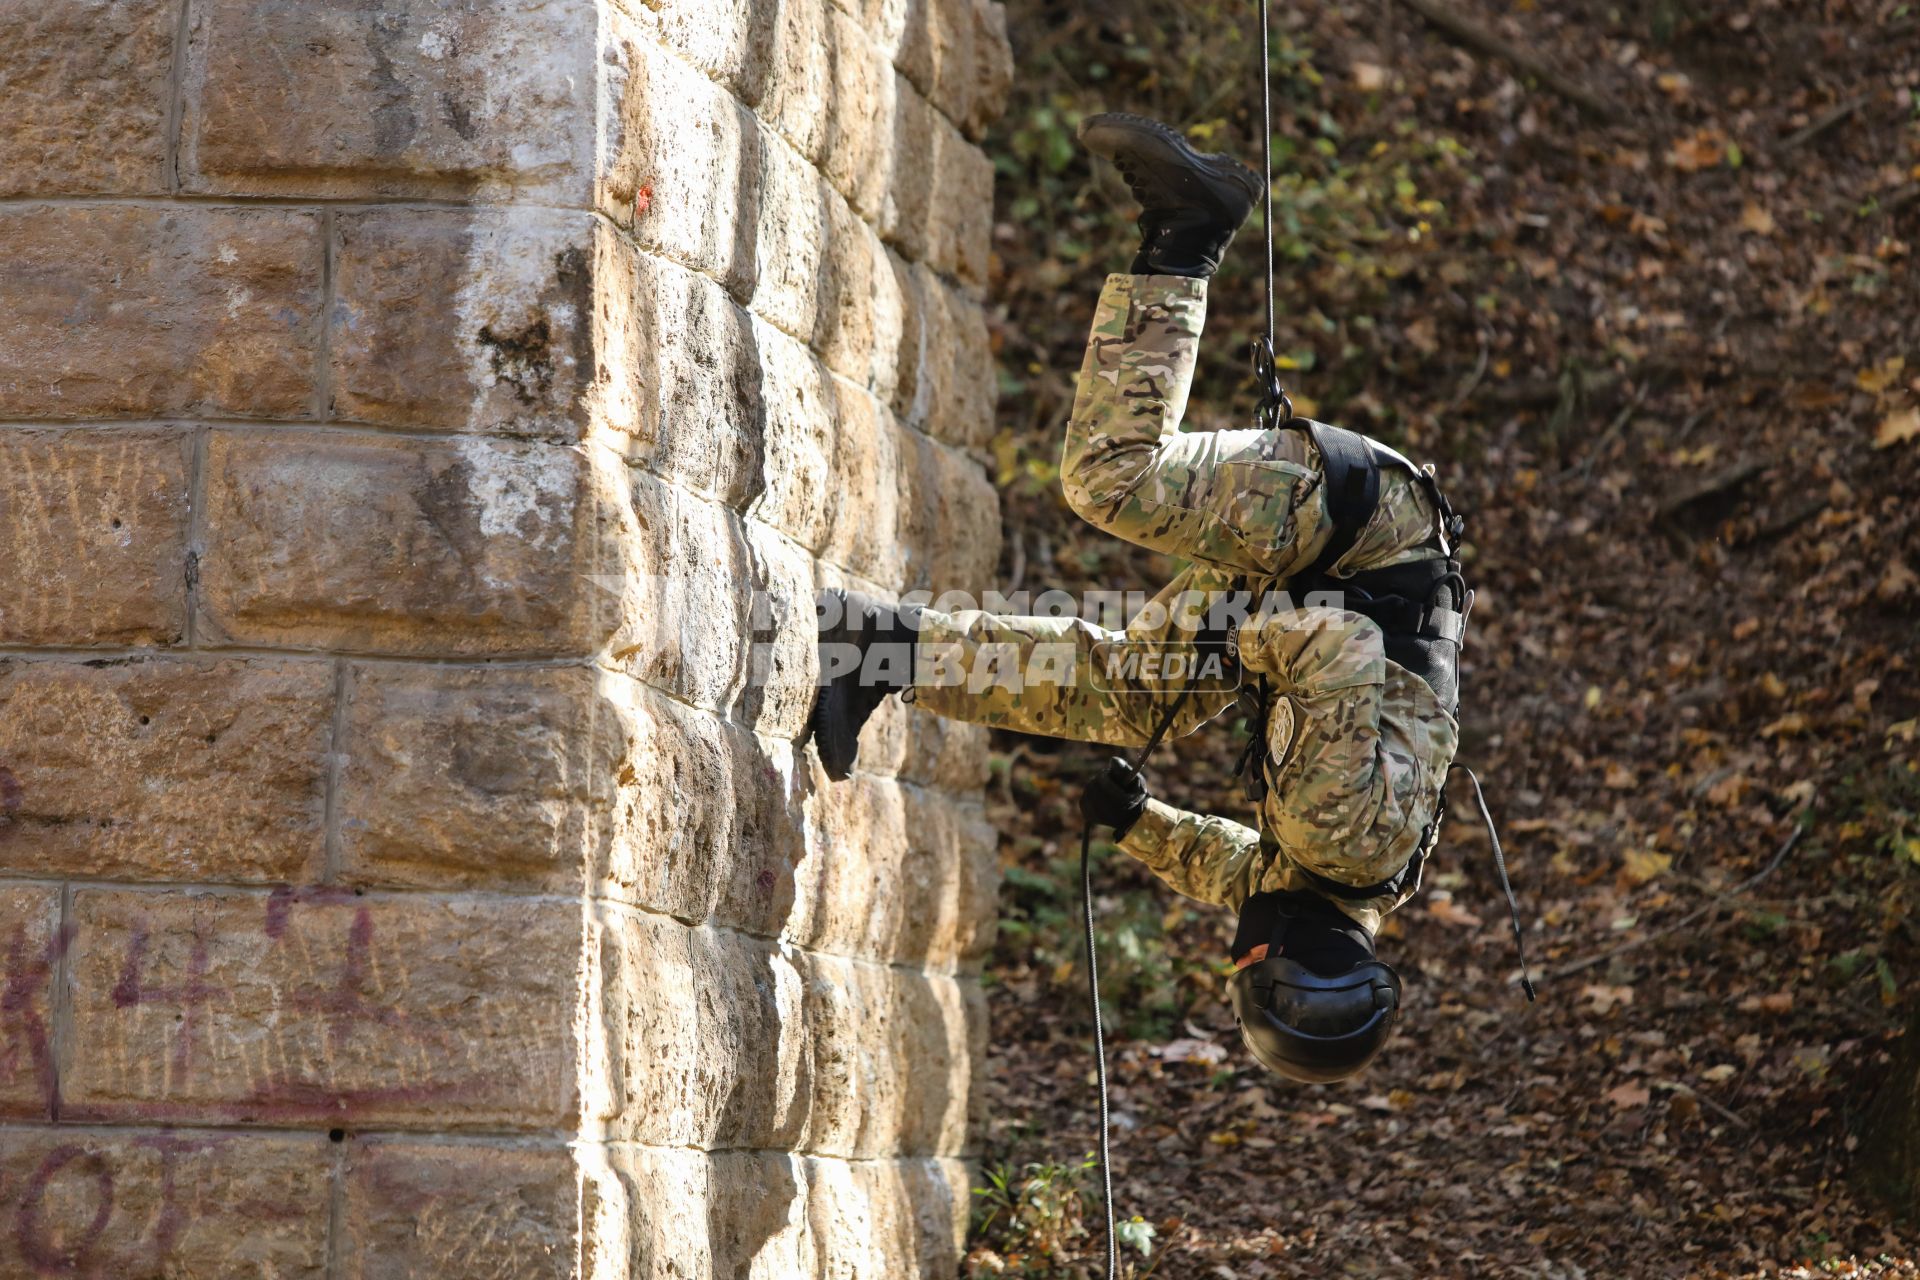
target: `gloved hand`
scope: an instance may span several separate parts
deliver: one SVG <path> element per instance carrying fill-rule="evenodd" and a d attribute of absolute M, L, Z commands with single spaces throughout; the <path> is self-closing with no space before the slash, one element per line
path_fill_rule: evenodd
<path fill-rule="evenodd" d="M 1123 758 L 1114 757 L 1088 785 L 1081 799 L 1081 812 L 1086 822 L 1112 827 L 1115 841 L 1123 839 L 1145 810 L 1148 794 L 1144 782 Z"/>

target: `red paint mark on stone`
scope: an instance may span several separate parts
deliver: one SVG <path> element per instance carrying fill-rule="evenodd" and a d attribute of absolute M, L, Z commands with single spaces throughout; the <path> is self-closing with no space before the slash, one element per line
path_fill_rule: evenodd
<path fill-rule="evenodd" d="M 24 926 L 15 926 L 7 946 L 4 982 L 0 982 L 0 1079 L 11 1079 L 21 1071 L 23 1053 L 41 1088 L 50 1118 L 57 1116 L 59 1108 L 58 1082 L 52 1059 L 50 1038 L 44 1022 L 35 1006 L 36 997 L 48 988 L 54 965 L 65 951 L 70 934 L 62 930 L 36 952 L 29 946 Z"/>
<path fill-rule="evenodd" d="M 156 1263 L 164 1262 L 171 1252 L 179 1230 L 187 1219 L 179 1203 L 175 1177 L 178 1156 L 210 1150 L 227 1140 L 221 1139 L 191 1141 L 180 1138 L 169 1132 L 135 1138 L 134 1146 L 155 1150 L 160 1155 L 161 1171 L 160 1205 L 152 1229 L 152 1256 Z"/>
<path fill-rule="evenodd" d="M 284 934 L 293 903 L 296 899 L 295 891 L 289 886 L 282 885 L 274 888 L 268 897 L 266 909 L 265 930 L 267 937 L 272 940 L 277 940 Z"/>
<path fill-rule="evenodd" d="M 370 1022 L 383 1026 L 397 1025 L 402 1020 L 397 1010 L 370 1002 L 362 989 L 365 985 L 374 934 L 374 926 L 370 910 L 363 906 L 357 910 L 348 936 L 346 953 L 337 983 L 331 990 L 318 993 L 296 992 L 290 1001 L 296 1008 L 317 1011 L 328 1019 L 330 1045 L 338 1051 L 358 1024 Z"/>
<path fill-rule="evenodd" d="M 111 993 L 115 1006 L 122 1009 L 145 1005 L 173 1005 L 181 1010 L 173 1045 L 174 1069 L 183 1080 L 190 1067 L 193 1041 L 197 1030 L 195 1011 L 221 992 L 205 980 L 210 966 L 209 950 L 206 939 L 196 927 L 185 980 L 179 984 L 149 985 L 144 980 L 146 955 L 150 938 L 149 926 L 143 921 L 136 924 L 119 977 Z"/>
<path fill-rule="evenodd" d="M 78 1274 L 101 1237 L 112 1213 L 114 1198 L 114 1180 L 105 1158 L 78 1145 L 64 1145 L 49 1152 L 32 1175 L 15 1214 L 15 1242 L 21 1258 L 39 1275 Z M 79 1164 L 83 1170 L 91 1172 L 96 1185 L 96 1206 L 92 1219 L 65 1248 L 40 1219 L 47 1189 L 53 1178 L 70 1164 Z"/>
<path fill-rule="evenodd" d="M 650 208 L 654 194 L 651 182 L 647 182 L 642 184 L 636 194 L 634 202 L 634 214 L 636 218 L 645 214 Z"/>
<path fill-rule="evenodd" d="M 771 869 L 760 872 L 756 879 L 757 886 L 764 892 L 771 892 L 777 883 L 777 877 Z"/>

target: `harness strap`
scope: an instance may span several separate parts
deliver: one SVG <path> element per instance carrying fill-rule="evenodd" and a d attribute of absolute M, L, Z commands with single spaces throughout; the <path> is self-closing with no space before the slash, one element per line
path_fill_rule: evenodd
<path fill-rule="evenodd" d="M 1437 842 L 1436 837 L 1445 812 L 1445 804 L 1443 795 L 1434 817 L 1409 861 L 1394 875 L 1373 884 L 1357 886 L 1335 880 L 1296 863 L 1295 868 L 1315 890 L 1325 896 L 1353 902 L 1361 902 L 1381 898 L 1399 898 L 1410 888 L 1417 890 L 1427 858 Z M 1263 854 L 1270 857 L 1281 851 L 1277 843 L 1263 835 L 1261 845 Z"/>
<path fill-rule="evenodd" d="M 1320 556 L 1303 576 L 1309 580 L 1324 579 L 1353 546 L 1378 508 L 1380 486 L 1379 461 L 1372 442 L 1358 433 L 1319 422 L 1296 419 L 1321 454 L 1328 509 L 1335 529 Z"/>

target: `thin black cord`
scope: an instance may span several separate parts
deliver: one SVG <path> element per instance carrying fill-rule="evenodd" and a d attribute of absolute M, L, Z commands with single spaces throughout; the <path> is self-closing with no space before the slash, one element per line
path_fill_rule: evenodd
<path fill-rule="evenodd" d="M 1268 352 L 1272 353 L 1276 339 L 1275 274 L 1276 268 L 1274 243 L 1272 187 L 1273 183 L 1271 76 L 1269 23 L 1270 0 L 1256 0 L 1260 10 L 1260 53 L 1263 117 L 1262 146 L 1263 150 L 1264 200 L 1263 216 L 1266 263 L 1266 328 L 1265 335 Z"/>
<path fill-rule="evenodd" d="M 1092 898 L 1090 853 L 1092 822 L 1084 822 L 1081 843 L 1081 871 L 1088 977 L 1094 1036 L 1098 1101 L 1098 1147 L 1105 1211 L 1107 1267 L 1107 1280 L 1118 1280 L 1117 1233 L 1111 1170 L 1109 1129 L 1109 1094 L 1104 1049 L 1104 1033 L 1100 1006 L 1094 910 Z"/>
<path fill-rule="evenodd" d="M 1081 872 L 1087 964 L 1094 1039 L 1098 1101 L 1098 1148 L 1106 1226 L 1107 1280 L 1118 1280 L 1117 1232 L 1110 1157 L 1110 1111 L 1108 1077 L 1104 1051 L 1104 1030 L 1100 1003 L 1095 918 L 1092 896 L 1090 851 L 1093 823 L 1083 820 L 1081 848 Z M 1185 684 L 1140 752 L 1128 765 L 1136 777 L 1171 727 L 1194 687 L 1191 682 Z"/>
<path fill-rule="evenodd" d="M 1517 956 L 1521 967 L 1522 986 L 1528 1002 L 1535 1002 L 1536 990 L 1532 982 L 1524 951 L 1524 935 L 1517 905 L 1517 900 L 1511 885 L 1501 845 L 1479 781 L 1472 769 L 1455 761 L 1448 770 L 1458 769 L 1468 777 L 1473 787 L 1477 806 L 1491 842 L 1495 864 L 1509 909 Z"/>
<path fill-rule="evenodd" d="M 1253 343 L 1253 367 L 1261 395 L 1257 413 L 1264 427 L 1271 429 L 1285 426 L 1294 419 L 1294 409 L 1279 376 L 1276 352 L 1276 256 L 1273 218 L 1272 85 L 1270 39 L 1270 0 L 1257 0 L 1260 19 L 1260 57 L 1262 97 L 1263 213 L 1263 233 L 1266 262 L 1265 297 L 1266 323 L 1264 336 Z"/>

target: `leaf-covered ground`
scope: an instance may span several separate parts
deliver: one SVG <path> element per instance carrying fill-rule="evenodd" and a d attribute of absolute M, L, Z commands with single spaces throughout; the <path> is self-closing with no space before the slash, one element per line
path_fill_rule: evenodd
<path fill-rule="evenodd" d="M 1381 947 L 1407 978 L 1410 1006 L 1395 1048 L 1361 1083 L 1292 1088 L 1249 1069 L 1221 995 L 1227 916 L 1177 899 L 1110 849 L 1100 865 L 1121 1207 L 1157 1228 L 1150 1274 L 1166 1277 L 1632 1277 L 1914 1274 L 1915 1235 L 1860 1189 L 1877 1139 L 1867 1113 L 1918 990 L 1913 902 L 1920 888 L 1920 299 L 1920 22 L 1904 2 L 1448 0 L 1448 8 L 1557 68 L 1601 108 L 1593 111 L 1428 24 L 1406 0 L 1277 7 L 1281 349 L 1301 408 L 1433 460 L 1468 520 L 1477 605 L 1464 669 L 1463 757 L 1485 777 L 1525 908 L 1541 1003 L 1524 1005 L 1485 837 L 1454 813 L 1424 894 L 1392 921 Z M 997 459 L 1009 528 L 1002 587 L 1158 587 L 1174 566 L 1081 526 L 1060 502 L 1054 465 L 1093 295 L 1132 252 L 1123 196 L 1073 145 L 1077 118 L 1106 107 L 1155 113 L 1212 145 L 1257 158 L 1254 7 L 1220 0 L 1008 0 L 1020 70 L 1013 108 L 992 141 L 999 165 L 995 336 L 1003 377 Z M 1092 1091 L 1075 909 L 1078 786 L 1097 758 L 1090 748 L 1005 735 L 994 794 L 1009 876 L 992 984 L 989 1161 L 1076 1163 L 1093 1144 Z M 1248 230 L 1219 282 L 1191 423 L 1198 430 L 1248 421 L 1245 345 L 1260 307 L 1257 230 Z M 1245 818 L 1230 771 L 1245 729 L 1222 721 L 1165 750 L 1149 776 L 1164 799 Z M 1082 1275 L 1099 1243 L 1058 1222 L 1034 1234 L 1003 1213 L 981 1237 L 970 1274 Z"/>

